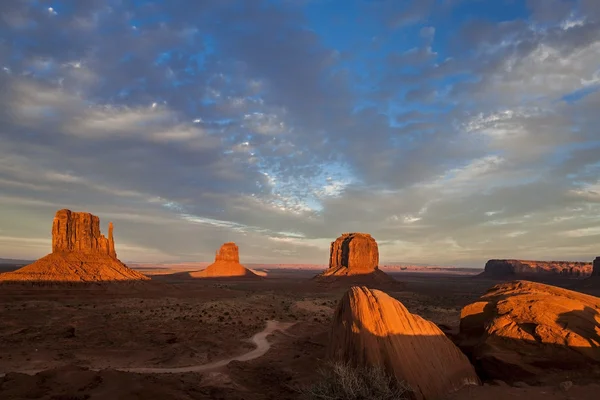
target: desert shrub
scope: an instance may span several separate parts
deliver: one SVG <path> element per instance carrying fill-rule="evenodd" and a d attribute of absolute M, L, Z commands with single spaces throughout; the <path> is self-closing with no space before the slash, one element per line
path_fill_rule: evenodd
<path fill-rule="evenodd" d="M 376 367 L 356 368 L 347 363 L 335 362 L 319 370 L 320 378 L 311 385 L 298 390 L 305 400 L 406 400 L 411 398 L 409 386 L 386 374 L 382 368 Z"/>

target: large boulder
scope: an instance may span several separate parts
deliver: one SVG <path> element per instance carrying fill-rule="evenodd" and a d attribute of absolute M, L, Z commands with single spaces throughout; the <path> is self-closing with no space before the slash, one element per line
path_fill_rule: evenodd
<path fill-rule="evenodd" d="M 192 278 L 241 278 L 258 279 L 262 278 L 250 270 L 241 265 L 239 261 L 239 250 L 236 244 L 232 242 L 224 243 L 216 253 L 215 258 L 215 262 L 203 270 L 189 273 Z"/>
<path fill-rule="evenodd" d="M 590 375 L 598 377 L 600 361 L 600 298 L 544 284 L 525 281 L 514 281 L 493 286 L 479 301 L 462 308 L 460 326 L 461 346 L 486 378 L 510 381 L 524 381 L 534 383 L 541 383 L 555 375 L 560 375 L 565 371 L 578 375 Z"/>
<path fill-rule="evenodd" d="M 336 309 L 331 327 L 328 354 L 333 360 L 345 362 L 357 367 L 378 366 L 384 368 L 386 372 L 409 384 L 416 399 L 438 399 L 466 385 L 478 385 L 480 381 L 468 359 L 445 335 L 435 324 L 409 312 L 403 304 L 381 291 L 369 289 L 365 287 L 351 287 L 344 295 Z"/>
<path fill-rule="evenodd" d="M 330 284 L 335 283 L 361 285 L 386 285 L 399 283 L 378 268 L 379 259 L 378 246 L 376 241 L 371 235 L 364 233 L 345 233 L 332 242 L 330 248 L 329 267 L 322 273 L 313 278 L 322 283 Z"/>
<path fill-rule="evenodd" d="M 547 278 L 557 277 L 580 278 L 589 277 L 592 273 L 592 264 L 588 262 L 558 261 L 540 261 L 507 259 L 491 259 L 486 263 L 482 277 L 496 278 L 501 279 L 515 279 L 521 277 L 528 277 L 533 279 L 534 277 Z"/>
<path fill-rule="evenodd" d="M 54 217 L 52 229 L 52 252 L 39 260 L 18 270 L 6 273 L 0 275 L 0 282 L 59 283 L 96 283 L 150 280 L 146 276 L 129 268 L 117 259 L 113 236 L 113 224 L 109 222 L 109 231 L 108 238 L 101 234 L 99 224 L 99 218 L 89 213 L 72 211 L 64 209 L 58 211 Z"/>

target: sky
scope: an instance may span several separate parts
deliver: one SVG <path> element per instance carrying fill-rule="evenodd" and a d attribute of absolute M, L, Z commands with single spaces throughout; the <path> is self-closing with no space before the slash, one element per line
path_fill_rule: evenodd
<path fill-rule="evenodd" d="M 330 242 L 344 232 L 369 232 L 378 242 L 382 266 L 386 261 L 481 267 L 487 259 L 590 260 L 600 254 L 600 4 L 598 0 L 129 0 L 7 0 L 0 2 L 0 257 L 30 259 L 50 253 L 52 217 L 61 208 L 98 214 L 103 232 L 113 220 L 117 253 L 122 260 L 155 262 L 210 261 L 222 242 L 236 241 L 243 263 L 327 263 Z"/>

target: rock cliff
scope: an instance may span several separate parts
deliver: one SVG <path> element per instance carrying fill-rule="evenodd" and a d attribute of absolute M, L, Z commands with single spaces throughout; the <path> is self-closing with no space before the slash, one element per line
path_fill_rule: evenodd
<path fill-rule="evenodd" d="M 378 246 L 376 241 L 371 235 L 364 233 L 345 233 L 330 244 L 330 248 L 329 267 L 322 273 L 313 278 L 320 282 L 329 284 L 334 283 L 351 284 L 374 285 L 388 284 L 398 282 L 378 268 L 379 259 Z"/>
<path fill-rule="evenodd" d="M 354 366 L 378 366 L 384 368 L 386 372 L 409 384 L 416 399 L 440 399 L 466 385 L 478 385 L 480 381 L 468 359 L 445 335 L 435 324 L 409 312 L 402 303 L 379 290 L 371 290 L 364 287 L 353 287 L 344 294 L 335 311 L 330 332 L 328 354 L 334 360 L 349 363 Z"/>
<path fill-rule="evenodd" d="M 592 273 L 592 264 L 584 262 L 556 261 L 542 261 L 516 260 L 506 259 L 508 260 L 492 259 L 487 262 L 482 276 L 493 278 L 506 278 L 513 279 L 520 276 L 564 277 L 577 278 L 584 278 L 589 277 Z"/>
<path fill-rule="evenodd" d="M 119 260 L 116 256 L 113 234 L 113 224 L 109 223 L 108 239 L 100 233 L 99 218 L 89 213 L 72 211 L 64 209 L 58 211 L 54 217 L 52 229 L 52 253 L 27 266 L 12 272 L 0 274 L 0 282 L 87 283 L 96 283 L 118 281 L 133 281 L 150 280 L 146 276 L 129 268 Z"/>

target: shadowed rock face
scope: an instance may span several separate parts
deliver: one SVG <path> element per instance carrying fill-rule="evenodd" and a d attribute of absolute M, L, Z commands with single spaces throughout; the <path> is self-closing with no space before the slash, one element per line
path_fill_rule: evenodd
<path fill-rule="evenodd" d="M 599 378 L 600 356 L 600 298 L 548 285 L 525 281 L 513 281 L 494 286 L 478 301 L 463 308 L 461 314 L 460 333 L 462 338 L 460 346 L 470 355 L 475 364 L 487 378 L 535 383 L 539 383 L 546 379 L 552 380 L 551 374 L 557 371 L 570 371 L 579 376 Z"/>
<path fill-rule="evenodd" d="M 332 359 L 347 362 L 355 366 L 380 366 L 390 374 L 410 385 L 417 399 L 440 399 L 466 385 L 476 385 L 480 383 L 473 367 L 465 356 L 445 335 L 435 324 L 409 312 L 402 303 L 381 291 L 368 289 L 364 287 L 352 287 L 344 295 L 338 305 L 332 323 L 328 353 Z"/>
<path fill-rule="evenodd" d="M 109 222 L 109 237 L 107 238 L 101 234 L 99 224 L 99 218 L 89 213 L 81 212 L 73 212 L 66 209 L 58 210 L 54 218 L 52 230 L 52 252 L 102 253 L 110 256 L 116 258 L 113 236 L 113 224 Z"/>
<path fill-rule="evenodd" d="M 232 242 L 229 242 L 222 245 L 220 249 L 216 253 L 215 262 L 222 261 L 227 261 L 239 263 L 239 250 L 236 244 Z"/>
<path fill-rule="evenodd" d="M 537 275 L 549 277 L 556 276 L 579 278 L 589 277 L 592 273 L 592 264 L 583 262 L 555 261 L 539 261 L 517 260 L 498 260 L 494 259 L 487 262 L 483 273 L 483 276 L 500 278 L 507 277 L 530 276 Z"/>
<path fill-rule="evenodd" d="M 596 257 L 593 263 L 593 267 L 592 276 L 599 277 L 600 277 L 600 257 Z"/>
<path fill-rule="evenodd" d="M 101 234 L 99 226 L 99 218 L 89 213 L 72 211 L 64 209 L 58 211 L 54 217 L 52 229 L 52 252 L 44 257 L 31 264 L 12 272 L 0 274 L 0 282 L 83 283 L 97 283 L 119 281 L 132 281 L 149 280 L 146 276 L 129 268 L 116 257 L 113 235 L 113 224 L 109 222 L 109 229 L 108 238 Z"/>
<path fill-rule="evenodd" d="M 345 233 L 330 244 L 330 257 L 329 268 L 336 268 L 343 267 L 355 271 L 364 271 L 368 272 L 377 269 L 379 261 L 378 246 L 375 240 L 371 235 L 363 233 Z"/>

